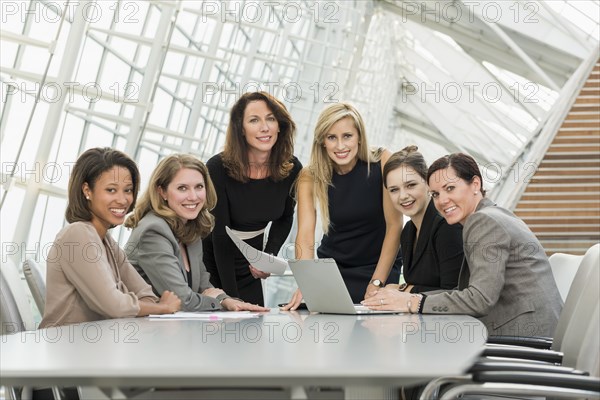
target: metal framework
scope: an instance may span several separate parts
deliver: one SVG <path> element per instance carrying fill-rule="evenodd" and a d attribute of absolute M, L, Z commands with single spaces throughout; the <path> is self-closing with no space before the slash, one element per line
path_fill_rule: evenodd
<path fill-rule="evenodd" d="M 328 102 L 346 100 L 355 103 L 364 115 L 372 145 L 383 145 L 394 151 L 415 142 L 429 161 L 452 150 L 472 153 L 482 165 L 506 170 L 523 158 L 530 142 L 536 138 L 558 98 L 568 96 L 575 87 L 565 83 L 598 45 L 598 14 L 587 17 L 587 30 L 560 15 L 544 1 L 469 2 L 453 1 L 416 2 L 384 0 L 362 1 L 132 1 L 128 0 L 60 2 L 33 0 L 21 2 L 2 1 L 0 134 L 2 145 L 2 255 L 20 261 L 27 257 L 43 258 L 46 244 L 51 242 L 62 223 L 69 169 L 79 153 L 92 146 L 112 146 L 126 151 L 138 161 L 145 181 L 159 158 L 173 152 L 190 152 L 205 160 L 222 149 L 230 107 L 243 91 L 266 90 L 285 101 L 298 126 L 296 153 L 303 162 L 308 161 L 315 119 Z"/>

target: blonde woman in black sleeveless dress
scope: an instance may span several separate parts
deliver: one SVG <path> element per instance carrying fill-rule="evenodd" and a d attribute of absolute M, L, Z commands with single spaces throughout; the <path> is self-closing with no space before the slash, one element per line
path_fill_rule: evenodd
<path fill-rule="evenodd" d="M 296 259 L 313 259 L 315 254 L 315 234 L 318 206 L 324 234 L 316 251 L 318 258 L 334 258 L 339 267 L 341 274 L 354 302 L 357 303 L 387 283 L 398 283 L 401 260 L 399 253 L 400 235 L 402 224 L 402 216 L 393 206 L 383 186 L 382 169 L 391 152 L 382 149 L 372 150 L 368 147 L 363 120 L 357 110 L 349 103 L 336 103 L 325 109 L 317 121 L 309 165 L 301 171 L 297 186 L 298 214 L 298 232 L 295 244 Z M 283 310 L 296 309 L 302 300 L 302 294 L 298 289 Z"/>

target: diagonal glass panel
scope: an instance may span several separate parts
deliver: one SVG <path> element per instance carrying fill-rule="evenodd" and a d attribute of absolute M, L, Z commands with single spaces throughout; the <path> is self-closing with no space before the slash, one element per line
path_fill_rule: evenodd
<path fill-rule="evenodd" d="M 449 151 L 469 151 L 482 163 L 507 168 L 537 134 L 554 106 L 567 94 L 549 88 L 548 80 L 562 88 L 584 59 L 598 44 L 598 2 L 588 1 L 426 2 L 390 1 L 289 1 L 285 2 L 243 1 L 82 1 L 65 3 L 28 0 L 21 2 L 1 2 L 3 18 L 0 39 L 0 127 L 2 168 L 2 242 L 24 243 L 30 247 L 49 238 L 61 227 L 69 169 L 79 153 L 92 146 L 112 146 L 129 152 L 140 165 L 144 186 L 155 163 L 171 152 L 190 152 L 205 160 L 222 149 L 231 105 L 244 91 L 265 90 L 284 100 L 297 123 L 296 155 L 307 162 L 316 118 L 324 106 L 333 101 L 349 100 L 357 105 L 365 117 L 371 145 L 384 145 L 394 151 L 416 142 L 429 161 Z M 23 245 L 11 257 L 22 257 Z M 117 232 L 123 241 L 127 233 Z"/>

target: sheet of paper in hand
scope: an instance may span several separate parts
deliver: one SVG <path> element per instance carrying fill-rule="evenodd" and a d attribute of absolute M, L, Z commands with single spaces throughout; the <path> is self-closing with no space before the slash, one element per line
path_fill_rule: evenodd
<path fill-rule="evenodd" d="M 288 267 L 288 262 L 284 259 L 261 251 L 251 246 L 238 237 L 230 228 L 226 226 L 226 232 L 240 251 L 252 266 L 261 271 L 277 275 L 282 275 Z"/>

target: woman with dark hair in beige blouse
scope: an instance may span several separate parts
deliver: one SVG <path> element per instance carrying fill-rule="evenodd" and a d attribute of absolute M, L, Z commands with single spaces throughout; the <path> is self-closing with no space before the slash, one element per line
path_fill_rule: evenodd
<path fill-rule="evenodd" d="M 106 319 L 142 316 L 150 314 L 174 313 L 180 309 L 181 301 L 174 293 L 165 291 L 159 300 L 153 293 L 151 288 L 140 276 L 128 261 L 125 253 L 108 233 L 109 229 L 123 223 L 127 213 L 133 209 L 139 188 L 140 176 L 135 162 L 122 152 L 108 148 L 92 148 L 83 153 L 76 162 L 69 182 L 66 220 L 70 223 L 58 233 L 47 258 L 47 288 L 45 313 L 40 328 Z"/>

